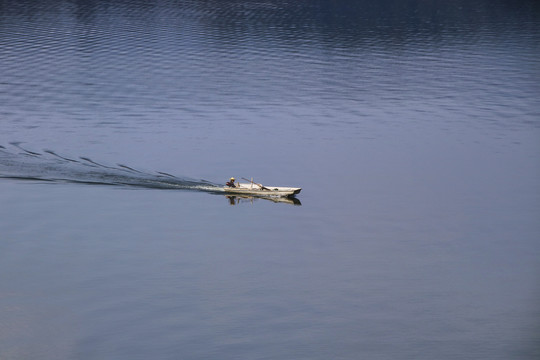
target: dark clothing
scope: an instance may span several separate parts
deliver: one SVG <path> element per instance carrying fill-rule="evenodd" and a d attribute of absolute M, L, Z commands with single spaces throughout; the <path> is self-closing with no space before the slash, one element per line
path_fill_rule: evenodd
<path fill-rule="evenodd" d="M 236 187 L 236 184 L 234 182 L 230 182 L 230 181 L 226 183 L 227 186 L 232 187 Z"/>

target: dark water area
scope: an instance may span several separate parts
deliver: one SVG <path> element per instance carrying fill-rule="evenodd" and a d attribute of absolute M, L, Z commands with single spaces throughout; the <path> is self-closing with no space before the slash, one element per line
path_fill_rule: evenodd
<path fill-rule="evenodd" d="M 540 353 L 540 8 L 535 1 L 234 1 L 0 1 L 0 339 L 0 359 L 538 359 Z M 303 187 L 297 202 L 223 196 L 221 186 L 230 176 L 252 178 L 269 185 Z"/>

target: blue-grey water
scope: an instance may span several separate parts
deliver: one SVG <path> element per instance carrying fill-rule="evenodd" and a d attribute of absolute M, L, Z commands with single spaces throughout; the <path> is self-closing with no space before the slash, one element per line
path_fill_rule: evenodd
<path fill-rule="evenodd" d="M 429 1 L 141 0 L 103 1 L 91 0 L 7 1 L 0 2 L 0 359 L 539 359 L 540 348 L 540 7 L 533 1 Z M 260 199 L 229 199 L 217 190 L 231 176 L 253 178 L 267 185 L 303 187 L 296 204 Z"/>

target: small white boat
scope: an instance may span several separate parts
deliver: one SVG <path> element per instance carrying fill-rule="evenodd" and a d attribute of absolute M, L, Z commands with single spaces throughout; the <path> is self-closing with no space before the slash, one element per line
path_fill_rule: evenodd
<path fill-rule="evenodd" d="M 246 183 L 235 183 L 234 187 L 229 186 L 225 186 L 224 189 L 225 192 L 233 194 L 239 194 L 259 196 L 265 197 L 269 196 L 280 197 L 292 197 L 301 192 L 301 188 L 284 187 L 266 186 L 258 183 L 252 182 Z"/>

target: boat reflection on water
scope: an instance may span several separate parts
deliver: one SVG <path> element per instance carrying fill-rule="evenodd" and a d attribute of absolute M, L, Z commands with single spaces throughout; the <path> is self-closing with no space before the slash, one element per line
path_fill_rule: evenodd
<path fill-rule="evenodd" d="M 267 197 L 247 195 L 226 195 L 230 205 L 237 205 L 241 203 L 252 203 L 260 199 L 264 200 L 268 200 L 277 203 L 281 203 L 293 205 L 298 206 L 302 205 L 299 199 L 292 197 Z"/>

